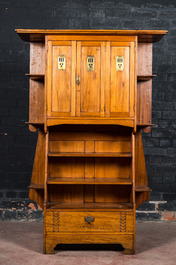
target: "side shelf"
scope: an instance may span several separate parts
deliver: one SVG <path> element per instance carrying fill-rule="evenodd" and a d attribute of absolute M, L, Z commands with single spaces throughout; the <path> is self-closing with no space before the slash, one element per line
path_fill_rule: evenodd
<path fill-rule="evenodd" d="M 45 76 L 44 74 L 26 74 L 26 76 L 30 78 L 32 80 L 40 81 L 44 82 Z"/>
<path fill-rule="evenodd" d="M 138 75 L 137 77 L 137 81 L 148 81 L 157 76 L 155 75 Z"/>

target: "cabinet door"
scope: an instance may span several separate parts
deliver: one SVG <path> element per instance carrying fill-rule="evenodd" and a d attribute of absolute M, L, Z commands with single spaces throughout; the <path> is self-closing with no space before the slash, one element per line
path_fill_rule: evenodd
<path fill-rule="evenodd" d="M 93 116 L 104 117 L 104 100 L 105 78 L 105 43 L 101 42 L 77 41 L 77 79 L 78 77 L 76 88 L 77 92 L 76 97 L 77 97 L 76 106 L 76 116 Z"/>
<path fill-rule="evenodd" d="M 135 64 L 134 47 L 134 42 L 107 42 L 106 45 L 107 49 L 106 50 L 106 87 L 105 102 L 106 112 L 105 117 L 134 117 L 134 102 L 135 80 L 135 75 L 134 68 Z"/>
<path fill-rule="evenodd" d="M 48 45 L 47 68 L 47 117 L 64 117 L 75 116 L 75 81 L 76 59 L 76 41 L 48 41 Z"/>

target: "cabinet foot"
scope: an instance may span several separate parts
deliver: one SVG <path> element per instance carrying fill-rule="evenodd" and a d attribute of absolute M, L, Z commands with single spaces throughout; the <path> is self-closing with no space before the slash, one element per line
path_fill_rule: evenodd
<path fill-rule="evenodd" d="M 47 242 L 45 246 L 44 245 L 43 254 L 55 254 L 55 250 L 54 249 L 56 246 L 56 244 L 52 242 Z"/>
<path fill-rule="evenodd" d="M 133 249 L 131 249 L 125 248 L 123 252 L 125 256 L 126 255 L 131 255 L 135 254 L 135 250 Z"/>

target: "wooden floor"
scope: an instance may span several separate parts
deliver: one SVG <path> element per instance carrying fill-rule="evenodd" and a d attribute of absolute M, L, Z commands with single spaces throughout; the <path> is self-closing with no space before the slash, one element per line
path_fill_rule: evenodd
<path fill-rule="evenodd" d="M 50 265 L 56 264 L 63 265 L 78 265 L 76 264 L 85 265 L 123 265 L 176 265 L 176 223 L 139 222 L 136 226 L 136 255 L 125 256 L 120 250 L 119 246 L 103 245 L 105 246 L 93 245 L 89 246 L 85 245 L 78 246 L 74 245 L 63 247 L 54 255 L 46 255 L 42 254 L 43 230 L 43 223 L 27 222 L 0 222 L 0 264 L 7 265 L 36 265 L 34 264 L 41 265 L 45 264 Z"/>

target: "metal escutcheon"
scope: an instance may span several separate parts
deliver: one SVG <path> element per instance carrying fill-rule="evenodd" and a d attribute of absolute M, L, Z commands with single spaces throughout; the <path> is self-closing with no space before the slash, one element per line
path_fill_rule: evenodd
<path fill-rule="evenodd" d="M 91 224 L 95 219 L 95 217 L 91 216 L 88 216 L 84 217 L 84 219 L 87 223 Z"/>
<path fill-rule="evenodd" d="M 80 83 L 80 77 L 78 75 L 76 78 L 76 84 L 79 85 Z"/>

